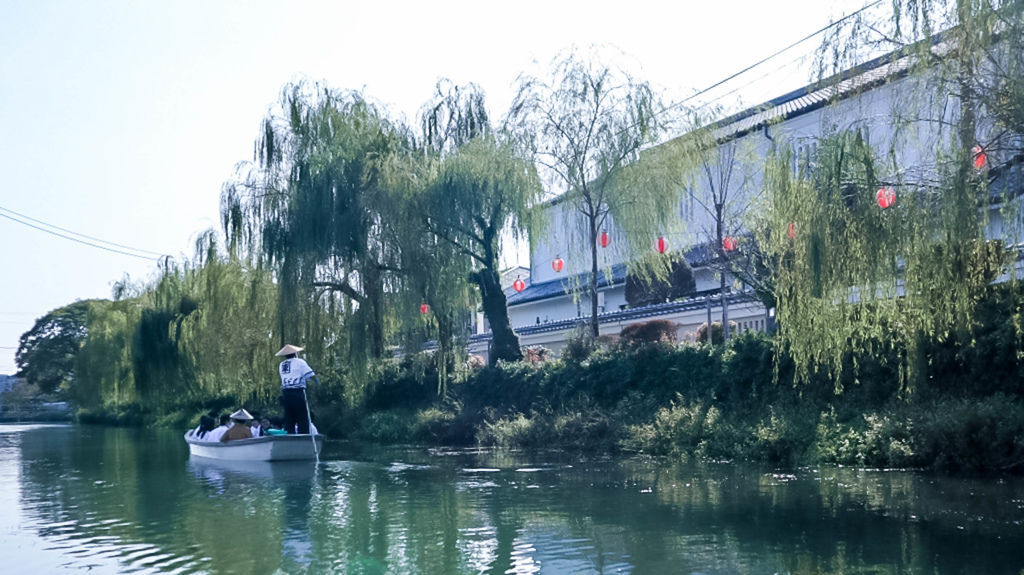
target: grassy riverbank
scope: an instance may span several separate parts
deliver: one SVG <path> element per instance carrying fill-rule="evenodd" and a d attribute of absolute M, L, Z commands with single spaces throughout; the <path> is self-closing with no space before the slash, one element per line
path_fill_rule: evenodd
<path fill-rule="evenodd" d="M 776 365 L 773 342 L 761 334 L 744 334 L 723 347 L 653 344 L 634 349 L 597 352 L 583 361 L 559 360 L 533 364 L 523 362 L 481 369 L 456 377 L 443 397 L 436 396 L 437 376 L 419 356 L 381 366 L 360 408 L 342 407 L 343 401 L 321 411 L 333 434 L 371 441 L 487 445 L 507 447 L 558 447 L 589 450 L 630 451 L 669 456 L 762 461 L 780 465 L 832 463 L 879 467 L 920 467 L 952 472 L 1020 471 L 1024 466 L 1024 402 L 1010 374 L 958 390 L 952 386 L 965 374 L 946 371 L 946 381 L 929 374 L 930 388 L 910 391 L 881 358 L 860 358 L 857 378 L 851 373 L 840 394 L 829 377 L 796 387 L 788 364 Z M 993 371 L 1003 368 L 996 360 L 986 366 Z"/>
<path fill-rule="evenodd" d="M 763 461 L 777 466 L 832 463 L 878 467 L 920 467 L 951 473 L 1024 472 L 1024 362 L 1020 358 L 1016 310 L 993 298 L 994 303 L 980 306 L 975 325 L 968 331 L 920 341 L 913 352 L 901 348 L 879 328 L 876 342 L 860 355 L 846 354 L 840 376 L 821 369 L 796 379 L 793 360 L 764 334 L 744 333 L 719 346 L 630 341 L 597 350 L 576 344 L 558 360 L 506 363 L 487 368 L 453 367 L 439 378 L 435 355 L 426 353 L 375 362 L 356 375 L 345 362 L 316 366 L 322 380 L 311 387 L 311 401 L 319 427 L 330 436 L 382 442 L 515 447 L 556 447 L 593 451 L 626 451 L 673 457 Z M 275 385 L 270 377 L 256 382 L 241 373 L 229 379 L 192 367 L 163 372 L 132 359 L 119 387 L 100 395 L 82 391 L 102 387 L 94 380 L 96 372 L 83 370 L 71 394 L 80 422 L 183 428 L 194 426 L 203 412 L 229 412 L 241 406 L 267 414 L 280 413 Z M 157 372 L 171 388 L 142 387 L 139 382 L 151 382 Z M 907 357 L 917 357 L 914 373 L 906 372 Z M 272 365 L 259 372 L 273 373 Z"/>
<path fill-rule="evenodd" d="M 759 461 L 781 466 L 828 463 L 876 467 L 916 467 L 951 473 L 1020 472 L 1024 469 L 1024 395 L 1017 357 L 1012 351 L 1013 339 L 994 332 L 968 352 L 947 342 L 929 349 L 929 363 L 916 384 L 900 380 L 890 354 L 853 358 L 837 389 L 833 376 L 821 373 L 795 385 L 792 364 L 783 356 L 779 361 L 774 341 L 763 334 L 746 333 L 721 346 L 654 343 L 596 351 L 588 355 L 532 363 L 524 361 L 483 368 L 457 370 L 445 381 L 446 392 L 438 394 L 439 378 L 431 355 L 421 354 L 376 364 L 360 394 L 352 394 L 353 385 L 340 374 L 322 374 L 323 383 L 310 391 L 319 427 L 331 437 L 380 442 L 494 446 L 511 448 L 550 447 L 590 451 L 635 452 L 679 458 Z M 209 409 L 225 411 L 241 405 L 268 413 L 280 411 L 272 399 L 221 397 L 186 402 L 156 414 L 133 403 L 110 409 L 79 410 L 78 419 L 83 422 L 185 428 Z"/>

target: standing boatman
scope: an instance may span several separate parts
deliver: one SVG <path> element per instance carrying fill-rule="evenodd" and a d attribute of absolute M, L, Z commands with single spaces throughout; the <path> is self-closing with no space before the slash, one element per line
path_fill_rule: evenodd
<path fill-rule="evenodd" d="M 316 376 L 305 360 L 296 356 L 305 348 L 289 345 L 284 346 L 276 355 L 285 357 L 279 367 L 282 390 L 282 403 L 284 411 L 284 428 L 290 434 L 294 433 L 303 434 L 309 434 L 310 419 L 306 394 L 307 381 Z"/>

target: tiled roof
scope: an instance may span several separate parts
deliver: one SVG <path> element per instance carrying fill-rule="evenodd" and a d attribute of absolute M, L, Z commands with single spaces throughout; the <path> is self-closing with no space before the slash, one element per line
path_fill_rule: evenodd
<path fill-rule="evenodd" d="M 828 79 L 808 85 L 718 121 L 710 126 L 718 140 L 722 141 L 740 137 L 750 132 L 780 121 L 804 114 L 825 106 L 830 103 L 852 96 L 904 75 L 909 71 L 910 63 L 906 58 L 899 58 L 896 53 L 889 53 Z"/>
<path fill-rule="evenodd" d="M 585 279 L 589 274 L 582 274 L 528 285 L 524 291 L 512 294 L 507 300 L 508 305 L 511 306 L 568 294 L 573 290 L 573 286 L 584 285 Z M 610 278 L 607 274 L 608 269 L 601 269 L 598 273 L 598 288 L 619 284 L 625 281 L 626 273 L 626 264 L 619 263 L 612 266 Z"/>

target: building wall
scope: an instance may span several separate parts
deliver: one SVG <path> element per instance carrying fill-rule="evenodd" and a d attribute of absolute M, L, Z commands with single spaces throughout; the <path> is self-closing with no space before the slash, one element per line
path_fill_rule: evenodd
<path fill-rule="evenodd" d="M 581 294 L 574 300 L 569 294 L 546 299 L 509 306 L 510 323 L 514 327 L 528 327 L 532 325 L 540 325 L 577 317 L 590 317 L 590 297 Z M 599 289 L 599 312 L 622 310 L 626 305 L 624 285 L 620 285 Z"/>
<path fill-rule="evenodd" d="M 676 331 L 678 341 L 694 342 L 699 328 L 707 322 L 708 310 L 699 300 L 691 309 L 663 314 L 656 317 L 640 317 L 620 320 L 603 318 L 600 327 L 603 336 L 617 337 L 626 326 L 655 319 L 672 321 L 678 324 Z M 550 329 L 545 329 L 546 325 L 523 326 L 526 330 L 519 330 L 520 345 L 524 347 L 544 347 L 550 349 L 557 355 L 561 354 L 568 340 L 585 325 L 582 320 L 578 322 L 563 322 L 559 325 L 552 325 Z M 768 327 L 768 318 L 764 307 L 757 302 L 751 301 L 738 304 L 732 303 L 729 307 L 730 322 L 735 323 L 736 332 L 754 331 L 765 332 Z M 488 341 L 472 341 L 469 346 L 469 352 L 488 359 Z M 722 313 L 721 306 L 717 298 L 711 298 L 711 314 L 713 322 L 720 322 Z"/>

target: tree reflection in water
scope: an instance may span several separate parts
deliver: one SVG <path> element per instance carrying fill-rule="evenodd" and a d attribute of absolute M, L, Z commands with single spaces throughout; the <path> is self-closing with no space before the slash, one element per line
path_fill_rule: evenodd
<path fill-rule="evenodd" d="M 0 469 L 17 468 L 17 473 L 0 472 L 0 491 L 17 495 L 17 512 L 0 514 L 0 555 L 13 558 L 12 568 L 38 566 L 41 556 L 66 569 L 244 573 L 709 573 L 761 572 L 796 573 L 1015 573 L 1024 568 L 1024 483 L 1018 478 L 955 479 L 908 472 L 828 468 L 779 471 L 734 464 L 693 465 L 638 458 L 589 458 L 553 452 L 526 454 L 468 450 L 393 449 L 329 443 L 323 464 L 228 464 L 189 458 L 178 434 L 88 427 L 41 427 L 0 434 Z M 24 537 L 31 533 L 41 550 L 34 558 L 18 556 Z M 3 533 L 16 533 L 23 539 L 4 538 Z"/>

